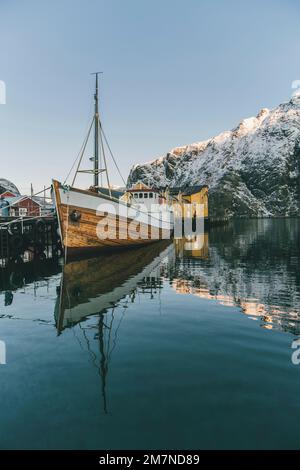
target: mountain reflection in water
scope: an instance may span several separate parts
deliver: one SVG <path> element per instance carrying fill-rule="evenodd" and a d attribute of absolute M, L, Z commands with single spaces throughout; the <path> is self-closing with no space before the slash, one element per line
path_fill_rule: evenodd
<path fill-rule="evenodd" d="M 189 237 L 179 240 L 159 242 L 150 246 L 92 258 L 74 261 L 64 266 L 55 309 L 55 323 L 59 334 L 67 327 L 71 327 L 91 315 L 106 312 L 119 301 L 127 296 L 134 302 L 137 288 L 142 294 L 152 289 L 152 296 L 157 295 L 164 279 L 169 281 L 177 294 L 188 294 L 217 301 L 227 307 L 237 306 L 252 319 L 261 321 L 261 326 L 269 329 L 276 328 L 296 334 L 300 334 L 299 318 L 300 312 L 300 223 L 299 219 L 273 220 L 263 219 L 239 221 L 222 227 L 215 227 L 203 235 Z M 4 305 L 11 305 L 15 292 L 33 284 L 37 297 L 39 287 L 44 279 L 48 279 L 60 272 L 61 268 L 55 259 L 37 263 L 27 263 L 0 270 L 0 291 L 5 293 Z"/>
<path fill-rule="evenodd" d="M 300 220 L 249 220 L 214 229 L 210 232 L 209 244 L 201 253 L 184 251 L 180 241 L 175 245 L 181 247 L 178 251 L 181 255 L 174 268 L 172 279 L 172 283 L 176 292 L 183 294 L 191 294 L 208 299 L 215 299 L 224 306 L 239 306 L 244 313 L 255 320 L 261 320 L 261 326 L 269 329 L 276 328 L 296 334 L 300 333 L 299 317 L 300 313 Z M 208 237 L 204 241 L 208 244 Z"/>
<path fill-rule="evenodd" d="M 294 335 L 300 335 L 300 220 L 253 220 L 237 221 L 222 227 L 214 227 L 202 236 L 156 243 L 150 246 L 72 262 L 62 267 L 57 260 L 11 266 L 0 271 L 0 299 L 1 339 L 7 343 L 7 365 L 0 368 L 1 379 L 4 386 L 0 397 L 3 404 L 1 417 L 0 438 L 2 448 L 154 448 L 273 448 L 298 446 L 297 432 L 300 413 L 299 401 L 300 385 L 299 370 L 292 361 Z"/>
<path fill-rule="evenodd" d="M 299 315 L 300 311 L 300 259 L 299 234 L 300 225 L 298 220 L 279 220 L 275 221 L 263 219 L 237 222 L 224 227 L 214 228 L 208 233 L 179 240 L 161 242 L 152 246 L 104 256 L 71 262 L 64 267 L 59 297 L 56 305 L 55 316 L 58 333 L 62 332 L 64 328 L 72 326 L 93 314 L 107 313 L 119 300 L 128 296 L 129 302 L 135 302 L 137 289 L 141 294 L 153 289 L 152 296 L 158 295 L 162 280 L 168 280 L 177 293 L 194 295 L 201 298 L 217 300 L 221 304 L 228 307 L 237 306 L 252 319 L 261 321 L 261 326 L 268 329 L 277 328 L 296 334 L 300 333 Z"/>

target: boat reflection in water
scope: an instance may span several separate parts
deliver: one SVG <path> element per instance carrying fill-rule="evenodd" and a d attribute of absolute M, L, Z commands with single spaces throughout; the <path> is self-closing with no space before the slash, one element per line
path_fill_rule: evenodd
<path fill-rule="evenodd" d="M 148 289 L 155 291 L 159 288 L 160 270 L 164 261 L 174 252 L 172 243 L 168 240 L 159 242 L 150 246 L 126 251 L 121 254 L 117 253 L 100 256 L 93 258 L 74 261 L 64 266 L 60 289 L 55 310 L 55 318 L 58 335 L 62 333 L 64 329 L 72 327 L 81 322 L 81 330 L 93 363 L 98 370 L 102 383 L 102 392 L 104 413 L 108 412 L 106 392 L 106 382 L 110 357 L 116 344 L 118 332 L 128 303 L 134 301 L 137 288 L 141 288 L 143 292 Z M 84 322 L 90 315 L 99 315 L 98 328 L 96 337 L 99 341 L 100 360 L 92 349 L 84 327 Z M 122 316 L 115 317 L 115 308 L 124 299 Z"/>
<path fill-rule="evenodd" d="M 148 277 L 155 269 L 160 267 L 161 261 L 173 251 L 173 247 L 170 241 L 163 241 L 156 244 L 146 247 L 124 251 L 121 253 L 106 254 L 102 256 L 74 261 L 64 266 L 59 299 L 55 314 L 57 330 L 59 334 L 67 327 L 73 326 L 87 317 L 94 314 L 104 313 L 121 299 L 128 295 L 133 294 L 138 284 L 143 281 L 147 282 Z"/>

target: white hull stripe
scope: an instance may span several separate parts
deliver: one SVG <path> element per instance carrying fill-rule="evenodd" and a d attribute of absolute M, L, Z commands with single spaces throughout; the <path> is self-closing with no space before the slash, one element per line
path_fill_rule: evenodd
<path fill-rule="evenodd" d="M 120 202 L 105 199 L 98 196 L 94 196 L 91 194 L 83 194 L 85 193 L 69 190 L 64 190 L 63 188 L 59 188 L 61 204 L 66 205 L 75 206 L 79 208 L 93 210 L 100 213 L 105 212 L 111 213 L 113 215 L 118 215 L 130 219 L 134 219 L 140 222 L 154 227 L 168 230 L 172 230 L 173 226 L 171 212 L 162 211 L 164 212 L 146 213 L 138 210 L 132 206 L 128 206 Z"/>

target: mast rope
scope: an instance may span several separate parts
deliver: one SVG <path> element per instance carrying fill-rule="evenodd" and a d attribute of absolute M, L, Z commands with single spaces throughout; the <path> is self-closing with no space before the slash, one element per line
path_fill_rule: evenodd
<path fill-rule="evenodd" d="M 72 172 L 75 165 L 81 153 L 84 143 L 85 142 L 83 142 L 77 155 L 77 156 L 74 161 L 65 179 L 63 183 L 63 185 L 65 185 L 69 177 Z"/>
<path fill-rule="evenodd" d="M 106 144 L 112 159 L 121 178 L 126 188 L 126 183 L 120 170 L 115 159 L 112 151 L 109 144 L 102 126 L 100 122 L 100 128 L 104 138 Z"/>
<path fill-rule="evenodd" d="M 106 159 L 104 146 L 101 129 L 101 123 L 98 115 L 99 131 L 99 133 L 101 148 L 104 162 L 105 168 L 106 173 L 107 181 L 109 192 L 110 198 L 111 196 L 111 190 L 109 176 L 108 172 L 108 168 Z"/>
<path fill-rule="evenodd" d="M 65 184 L 67 181 L 69 177 L 72 172 L 75 165 L 78 159 L 81 154 L 82 150 L 85 140 L 84 140 L 77 155 L 77 156 L 74 161 L 65 179 L 63 184 Z M 87 119 L 86 130 L 90 129 L 89 128 L 90 117 Z M 91 109 L 92 105 L 92 98 L 90 104 L 89 109 Z M 89 115 L 90 116 L 90 112 Z"/>
<path fill-rule="evenodd" d="M 4 222 L 0 222 L 0 227 L 5 226 L 7 226 L 12 223 L 17 222 L 24 222 L 22 223 L 29 221 L 42 218 L 45 217 L 52 216 L 56 215 L 52 212 L 48 212 L 44 214 L 36 216 L 28 217 L 17 217 L 11 220 Z"/>
<path fill-rule="evenodd" d="M 88 133 L 85 140 L 84 140 L 81 153 L 76 170 L 74 177 L 72 181 L 72 186 L 74 185 L 76 177 L 78 173 L 85 150 L 89 139 L 90 134 L 95 118 L 95 116 L 93 116 L 88 132 Z M 75 162 L 74 163 L 75 165 Z"/>

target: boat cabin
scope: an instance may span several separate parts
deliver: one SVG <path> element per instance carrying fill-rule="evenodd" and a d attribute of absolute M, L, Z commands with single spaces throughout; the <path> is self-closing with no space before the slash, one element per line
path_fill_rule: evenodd
<path fill-rule="evenodd" d="M 131 188 L 126 191 L 126 199 L 129 201 L 144 204 L 147 206 L 150 204 L 161 204 L 161 197 L 159 191 L 155 189 L 148 186 L 141 182 L 134 184 Z"/>

